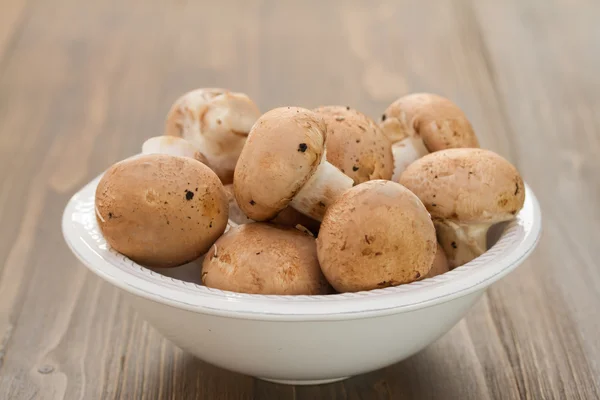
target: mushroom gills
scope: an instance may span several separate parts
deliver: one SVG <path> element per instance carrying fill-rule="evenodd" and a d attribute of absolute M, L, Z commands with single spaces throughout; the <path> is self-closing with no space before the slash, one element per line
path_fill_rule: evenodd
<path fill-rule="evenodd" d="M 438 220 L 434 219 L 434 224 L 436 229 L 438 240 L 446 254 L 451 268 L 457 267 L 467 263 L 484 253 L 487 249 L 487 232 L 492 224 L 486 223 L 461 224 L 447 220 Z"/>
<path fill-rule="evenodd" d="M 392 144 L 392 150 L 394 162 L 394 169 L 392 179 L 393 181 L 397 182 L 403 171 L 413 162 L 429 153 L 429 152 L 420 136 L 409 136 Z"/>
<path fill-rule="evenodd" d="M 324 154 L 320 163 L 316 170 L 301 189 L 290 202 L 291 206 L 302 213 L 318 221 L 322 221 L 327 207 L 344 192 L 352 187 L 354 182 L 353 179 L 344 174 L 336 167 L 327 161 Z"/>

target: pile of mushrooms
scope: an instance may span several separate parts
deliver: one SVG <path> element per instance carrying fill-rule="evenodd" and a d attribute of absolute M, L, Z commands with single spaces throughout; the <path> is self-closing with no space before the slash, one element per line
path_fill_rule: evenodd
<path fill-rule="evenodd" d="M 224 89 L 195 89 L 176 100 L 167 115 L 164 135 L 148 138 L 142 145 L 140 154 L 117 163 L 106 171 L 98 185 L 95 200 L 97 223 L 108 244 L 116 251 L 149 268 L 172 268 L 194 261 L 201 261 L 201 282 L 211 288 L 251 294 L 292 295 L 322 295 L 378 289 L 432 278 L 469 262 L 488 250 L 487 235 L 490 226 L 513 219 L 524 205 L 525 185 L 517 169 L 498 154 L 481 148 L 471 124 L 458 105 L 438 95 L 423 93 L 410 94 L 395 101 L 383 112 L 380 123 L 351 107 L 334 105 L 311 110 L 300 107 L 278 107 L 263 114 L 249 96 Z"/>

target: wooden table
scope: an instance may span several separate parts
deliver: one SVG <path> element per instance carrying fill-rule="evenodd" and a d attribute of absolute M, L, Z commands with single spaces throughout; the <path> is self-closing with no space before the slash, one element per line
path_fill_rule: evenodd
<path fill-rule="evenodd" d="M 237 2 L 161 1 L 0 0 L 0 370 L 0 399 L 236 399 L 240 398 L 353 399 L 514 399 L 591 399 L 600 397 L 600 244 L 600 24 L 600 3 L 596 0 L 495 0 L 398 2 L 362 1 L 241 1 Z M 544 215 L 544 235 L 536 251 L 522 267 L 493 287 L 453 330 L 420 354 L 391 367 L 339 383 L 314 387 L 279 386 L 215 368 L 177 349 L 137 316 L 115 289 L 89 273 L 69 252 L 60 233 L 61 212 L 70 195 L 112 163 L 138 151 L 144 138 L 161 134 L 170 103 L 185 90 L 203 86 L 224 86 L 249 93 L 264 111 L 279 105 L 317 106 L 323 104 L 352 105 L 377 118 L 390 101 L 411 91 L 432 91 L 452 98 L 468 113 L 483 146 L 497 151 L 515 163 L 539 197 Z"/>

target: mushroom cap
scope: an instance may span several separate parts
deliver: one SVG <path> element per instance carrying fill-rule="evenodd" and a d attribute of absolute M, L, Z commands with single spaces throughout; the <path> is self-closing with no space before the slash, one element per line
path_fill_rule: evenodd
<path fill-rule="evenodd" d="M 449 263 L 446 255 L 443 249 L 438 242 L 436 252 L 434 260 L 431 269 L 424 278 L 431 278 L 445 273 L 450 270 Z"/>
<path fill-rule="evenodd" d="M 251 130 L 246 143 L 240 155 L 234 177 L 234 190 L 237 203 L 248 217 L 257 221 L 270 220 L 286 207 L 313 174 L 321 162 L 324 151 L 324 133 L 326 129 L 325 123 L 318 115 L 307 109 L 296 107 L 283 107 L 274 109 L 261 116 Z"/>
<path fill-rule="evenodd" d="M 357 110 L 342 106 L 324 106 L 312 110 L 323 118 L 327 126 L 325 147 L 327 151 L 326 157 L 329 162 L 337 167 L 344 173 L 353 179 L 355 184 L 377 179 L 391 179 L 394 165 L 390 142 L 375 122 L 370 118 Z"/>
<path fill-rule="evenodd" d="M 142 154 L 166 154 L 192 158 L 205 164 L 207 164 L 207 158 L 194 146 L 186 140 L 180 137 L 172 136 L 158 136 L 147 139 L 142 146 Z"/>
<path fill-rule="evenodd" d="M 232 228 L 216 242 L 204 259 L 202 270 L 202 282 L 208 287 L 242 293 L 280 295 L 315 295 L 331 293 L 331 288 L 322 273 L 318 263 L 314 237 L 293 228 L 278 227 L 264 223 L 251 223 Z"/>
<path fill-rule="evenodd" d="M 412 282 L 426 275 L 431 268 L 436 251 L 436 238 L 435 229 L 430 217 L 420 200 L 412 193 L 401 185 L 391 181 L 375 180 L 359 184 L 346 192 L 327 209 L 317 240 L 317 251 L 322 270 L 328 280 L 338 292 L 353 292 L 379 288 Z"/>
<path fill-rule="evenodd" d="M 448 149 L 429 154 L 412 163 L 402 174 L 399 181 L 419 197 L 434 219 L 450 220 L 459 223 L 494 223 L 512 219 L 523 206 L 525 196 L 524 183 L 517 169 L 508 161 L 492 151 L 481 149 L 465 148 L 463 149 Z"/>
<path fill-rule="evenodd" d="M 433 152 L 450 148 L 462 148 L 466 147 L 475 148 L 480 146 L 471 124 L 461 109 L 451 101 L 438 95 L 426 93 L 415 93 L 400 98 L 391 104 L 384 112 L 380 126 L 386 136 L 394 143 L 402 140 L 410 136 L 420 136 L 429 152 Z"/>
<path fill-rule="evenodd" d="M 128 159 L 117 163 L 108 169 L 101 179 L 96 190 L 95 201 L 97 221 L 104 237 L 112 248 L 138 263 L 152 267 L 174 267 L 196 259 L 205 253 L 226 228 L 228 215 L 227 200 L 221 183 L 215 173 L 205 165 L 191 158 L 158 154 L 150 154 Z"/>
<path fill-rule="evenodd" d="M 261 114 L 259 108 L 246 94 L 231 92 L 225 89 L 215 88 L 201 88 L 189 92 L 178 98 L 172 106 L 167 116 L 165 134 L 183 137 L 199 149 L 206 157 L 210 166 L 224 183 L 231 182 L 237 159 L 252 126 Z"/>

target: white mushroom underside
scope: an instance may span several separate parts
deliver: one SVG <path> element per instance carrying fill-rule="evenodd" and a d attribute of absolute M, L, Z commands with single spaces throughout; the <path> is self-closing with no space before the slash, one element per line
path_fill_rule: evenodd
<path fill-rule="evenodd" d="M 449 262 L 452 268 L 462 265 L 472 260 L 487 251 L 487 232 L 492 224 L 484 223 L 459 224 L 455 222 L 447 220 L 434 220 L 434 224 L 436 228 L 438 239 L 446 254 Z"/>
<path fill-rule="evenodd" d="M 174 138 L 163 136 L 156 136 L 158 137 L 153 137 L 145 141 L 142 146 L 142 154 L 163 154 L 193 158 L 195 157 L 197 151 L 193 145 L 183 140 L 174 140 Z"/>
<path fill-rule="evenodd" d="M 344 174 L 337 168 L 325 160 L 325 154 L 320 164 L 314 173 L 302 188 L 290 202 L 291 206 L 302 213 L 321 222 L 328 206 L 343 193 L 353 186 L 353 180 Z"/>
<path fill-rule="evenodd" d="M 429 153 L 421 138 L 417 136 L 410 136 L 400 141 L 396 142 L 392 145 L 392 150 L 394 161 L 394 169 L 392 179 L 393 181 L 397 182 L 403 171 L 413 162 Z"/>
<path fill-rule="evenodd" d="M 239 224 L 238 224 L 230 219 L 229 219 L 225 230 L 224 233 L 226 233 L 231 229 L 235 228 L 239 226 Z"/>

